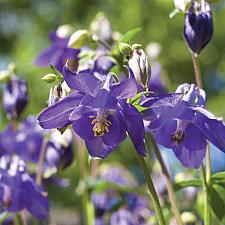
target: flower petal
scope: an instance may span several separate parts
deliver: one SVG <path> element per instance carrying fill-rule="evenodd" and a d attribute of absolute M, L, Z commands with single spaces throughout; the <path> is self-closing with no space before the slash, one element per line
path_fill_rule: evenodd
<path fill-rule="evenodd" d="M 78 119 L 74 121 L 72 125 L 74 130 L 81 138 L 85 140 L 90 141 L 96 138 L 94 135 L 93 128 L 93 123 L 92 125 L 93 118 L 89 118 L 95 114 L 90 112 L 85 114 L 84 114 Z"/>
<path fill-rule="evenodd" d="M 96 138 L 91 141 L 85 141 L 86 146 L 89 153 L 92 157 L 100 158 L 103 159 L 107 157 L 114 149 L 115 148 L 117 147 L 115 146 L 109 146 L 103 143 L 101 139 L 102 138 Z"/>
<path fill-rule="evenodd" d="M 70 88 L 81 92 L 82 93 L 87 94 L 93 96 L 95 96 L 97 92 L 102 85 L 102 82 L 95 77 L 87 71 L 78 73 L 73 72 L 68 69 L 67 66 L 64 66 L 63 73 L 64 78 L 67 84 Z"/>
<path fill-rule="evenodd" d="M 137 84 L 135 80 L 131 78 L 130 78 L 123 81 L 118 84 L 112 86 L 111 89 L 111 94 L 117 98 L 118 99 L 123 99 L 132 98 L 136 96 L 137 92 Z"/>
<path fill-rule="evenodd" d="M 140 114 L 137 109 L 133 106 L 124 102 L 122 105 L 122 113 L 124 117 L 127 126 L 127 130 L 130 137 L 137 151 L 140 155 L 145 156 L 146 152 L 145 147 L 145 141 L 144 143 L 145 135 L 144 126 L 142 118 Z"/>
<path fill-rule="evenodd" d="M 38 117 L 38 122 L 40 126 L 46 129 L 58 128 L 62 128 L 70 124 L 69 117 L 71 113 L 74 109 L 76 107 L 79 105 L 83 97 L 83 95 L 79 95 L 78 93 L 78 95 L 66 97 L 55 104 L 45 109 Z"/>
<path fill-rule="evenodd" d="M 123 120 L 119 114 L 115 113 L 117 114 L 111 115 L 110 114 L 107 118 L 111 123 L 111 124 L 108 129 L 109 129 L 109 132 L 105 132 L 105 133 L 102 137 L 102 141 L 107 145 L 114 146 L 112 145 L 116 145 L 123 141 L 126 137 L 126 125 Z"/>

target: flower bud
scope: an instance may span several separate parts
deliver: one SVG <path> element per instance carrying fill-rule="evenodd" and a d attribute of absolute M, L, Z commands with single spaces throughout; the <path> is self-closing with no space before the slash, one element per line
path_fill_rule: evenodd
<path fill-rule="evenodd" d="M 192 0 L 174 0 L 174 2 L 175 8 L 179 10 L 179 11 L 186 12 L 184 11 L 188 8 L 187 7 L 191 1 Z"/>
<path fill-rule="evenodd" d="M 148 58 L 144 51 L 141 49 L 137 49 L 133 51 L 132 56 L 129 60 L 128 62 L 129 66 L 133 72 L 136 80 L 144 87 L 147 87 L 148 85 L 149 80 L 150 76 L 150 67 L 148 62 Z"/>
<path fill-rule="evenodd" d="M 132 52 L 132 49 L 130 45 L 126 43 L 120 43 L 119 46 L 120 52 L 125 56 L 131 56 Z"/>
<path fill-rule="evenodd" d="M 203 0 L 201 0 L 201 3 L 199 3 L 195 4 L 195 1 L 192 1 L 191 6 L 185 17 L 184 33 L 184 37 L 190 48 L 194 53 L 199 54 L 207 44 L 208 44 L 212 37 L 213 33 L 213 24 L 212 13 L 209 4 Z"/>
<path fill-rule="evenodd" d="M 10 75 L 9 71 L 5 70 L 3 71 L 1 71 L 0 74 L 0 83 L 2 83 L 6 82 L 10 79 Z"/>
<path fill-rule="evenodd" d="M 69 91 L 70 91 L 68 86 L 67 86 L 65 82 L 64 82 L 60 85 L 55 85 L 50 89 L 48 105 L 50 106 L 55 104 L 55 103 L 59 101 L 63 98 L 69 95 Z"/>
<path fill-rule="evenodd" d="M 68 47 L 73 48 L 79 48 L 81 47 L 88 41 L 89 37 L 90 36 L 88 31 L 86 30 L 78 30 L 72 34 L 70 38 L 68 43 Z"/>
<path fill-rule="evenodd" d="M 98 13 L 92 22 L 90 26 L 90 28 L 91 32 L 97 35 L 98 39 L 99 39 L 108 43 L 111 43 L 112 41 L 112 28 L 110 23 L 106 16 L 105 17 L 104 13 L 100 12 L 101 13 Z"/>
<path fill-rule="evenodd" d="M 47 74 L 41 78 L 43 80 L 47 83 L 54 83 L 56 81 L 57 77 L 55 74 Z"/>
<path fill-rule="evenodd" d="M 27 104 L 28 100 L 28 91 L 27 84 L 26 80 L 19 78 L 14 75 L 10 78 L 10 79 L 3 93 L 3 101 L 2 99 L 4 109 L 6 110 L 7 114 L 10 119 L 17 119 Z"/>

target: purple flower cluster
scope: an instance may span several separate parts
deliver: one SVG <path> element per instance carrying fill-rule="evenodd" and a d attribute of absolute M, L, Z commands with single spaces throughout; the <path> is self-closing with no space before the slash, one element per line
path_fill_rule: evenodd
<path fill-rule="evenodd" d="M 101 193 L 93 192 L 91 194 L 91 199 L 93 203 L 95 208 L 96 218 L 96 224 L 101 224 L 120 225 L 124 224 L 133 225 L 141 225 L 148 224 L 148 220 L 153 214 L 149 207 L 148 202 L 148 197 L 126 192 L 125 193 L 121 193 L 117 190 L 113 188 L 108 188 Z M 106 181 L 111 182 L 125 187 L 134 188 L 138 186 L 135 180 L 127 170 L 119 165 L 113 166 L 109 165 L 105 167 L 103 165 L 103 169 L 97 180 L 100 181 Z"/>

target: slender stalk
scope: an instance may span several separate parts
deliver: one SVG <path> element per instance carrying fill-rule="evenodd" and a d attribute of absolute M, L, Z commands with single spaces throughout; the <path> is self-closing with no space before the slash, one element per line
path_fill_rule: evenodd
<path fill-rule="evenodd" d="M 167 189 L 168 193 L 168 194 L 172 208 L 173 213 L 175 217 L 176 221 L 178 225 L 183 225 L 180 215 L 178 204 L 176 200 L 175 194 L 173 188 L 173 186 L 171 182 L 169 173 L 164 161 L 161 154 L 157 144 L 151 134 L 149 134 L 149 137 L 152 144 L 153 150 L 158 161 L 159 161 L 162 170 L 163 176 L 164 174 Z"/>
<path fill-rule="evenodd" d="M 197 83 L 198 87 L 203 88 L 202 76 L 201 73 L 199 63 L 198 58 L 193 52 L 192 54 L 192 62 L 194 70 L 196 83 Z"/>
<path fill-rule="evenodd" d="M 137 154 L 137 158 L 140 166 L 141 167 L 145 177 L 150 193 L 150 197 L 151 197 L 156 214 L 158 222 L 159 225 L 165 225 L 165 222 L 161 207 L 156 191 L 150 175 L 146 164 L 145 159 Z"/>
<path fill-rule="evenodd" d="M 39 159 L 37 164 L 36 175 L 36 183 L 39 185 L 43 184 L 42 183 L 43 170 L 43 166 L 45 158 L 46 153 L 47 145 L 49 138 L 47 134 L 46 138 L 45 136 L 42 143 L 42 146 L 40 152 Z"/>
<path fill-rule="evenodd" d="M 84 181 L 88 176 L 88 170 L 86 166 L 86 164 L 89 162 L 84 158 L 86 157 L 85 153 L 85 149 L 83 141 L 76 135 L 74 133 L 74 139 L 77 149 L 76 147 L 77 152 L 80 174 L 80 179 Z M 84 217 L 84 221 L 85 225 L 94 225 L 94 210 L 93 205 L 90 200 L 87 188 L 85 182 L 84 183 L 84 190 L 82 194 L 82 202 Z"/>
<path fill-rule="evenodd" d="M 211 169 L 210 150 L 210 146 L 208 142 L 206 150 L 206 176 L 205 174 L 204 167 L 203 163 L 201 166 L 200 173 L 202 177 L 202 181 L 204 193 L 204 219 L 205 225 L 211 225 L 211 212 L 209 204 L 209 197 L 210 199 L 209 193 L 209 189 L 211 185 Z M 203 89 L 203 85 L 201 72 L 198 59 L 198 55 L 197 57 L 193 52 L 192 55 L 192 61 L 195 75 L 195 79 L 197 84 L 199 88 Z"/>
<path fill-rule="evenodd" d="M 13 220 L 14 225 L 23 225 L 23 222 L 20 214 L 18 213 L 17 213 L 14 218 L 14 222 Z"/>
<path fill-rule="evenodd" d="M 96 178 L 98 173 L 99 163 L 99 159 L 92 159 L 91 164 L 91 174 L 92 178 Z"/>
<path fill-rule="evenodd" d="M 200 172 L 202 179 L 203 188 L 204 194 L 204 224 L 207 225 L 211 225 L 211 213 L 210 209 L 209 204 L 208 205 L 209 199 L 208 188 L 207 181 L 204 169 L 204 167 L 202 164 L 200 168 Z"/>

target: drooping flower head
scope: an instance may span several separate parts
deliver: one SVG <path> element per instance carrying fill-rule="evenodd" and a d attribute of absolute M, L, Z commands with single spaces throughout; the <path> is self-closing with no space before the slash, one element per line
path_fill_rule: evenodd
<path fill-rule="evenodd" d="M 144 97 L 140 103 L 145 107 L 149 107 L 144 114 L 145 127 L 147 132 L 151 132 L 158 143 L 168 148 L 172 148 L 175 154 L 185 167 L 198 168 L 201 164 L 205 156 L 207 141 L 208 140 L 213 144 L 223 151 L 225 151 L 225 123 L 219 118 L 217 118 L 211 113 L 205 109 L 205 92 L 194 84 L 183 84 L 178 87 L 176 93 L 172 94 L 168 94 L 156 97 L 152 96 L 147 98 Z"/>
<path fill-rule="evenodd" d="M 210 6 L 205 0 L 201 0 L 200 3 L 195 2 L 197 1 L 192 0 L 191 6 L 189 10 L 186 14 L 185 19 L 184 29 L 183 34 L 184 32 L 184 37 L 189 47 L 194 53 L 199 54 L 207 44 L 208 44 L 212 37 L 213 33 L 213 23 L 212 14 Z"/>
<path fill-rule="evenodd" d="M 29 97 L 28 96 L 28 89 L 26 80 L 22 78 L 20 78 L 14 75 L 12 75 L 9 80 L 3 92 L 3 98 L 2 100 L 3 106 L 6 111 L 9 118 L 14 120 L 18 118 L 24 109 L 28 102 Z"/>
<path fill-rule="evenodd" d="M 26 209 L 33 215 L 38 219 L 43 220 L 47 218 L 49 211 L 49 207 L 48 200 L 44 191 L 43 187 L 37 185 L 31 176 L 27 173 L 27 169 L 25 165 L 24 161 L 20 160 L 17 156 L 11 158 L 5 157 L 1 157 L 0 164 L 0 170 L 1 174 L 0 179 L 0 202 L 4 209 L 10 212 L 14 212 L 16 213 L 24 209 Z"/>

